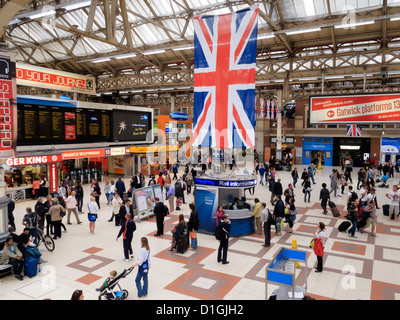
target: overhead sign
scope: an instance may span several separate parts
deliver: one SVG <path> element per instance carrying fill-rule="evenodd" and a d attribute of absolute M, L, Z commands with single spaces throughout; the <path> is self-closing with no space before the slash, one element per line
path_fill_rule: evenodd
<path fill-rule="evenodd" d="M 88 150 L 79 150 L 69 151 L 63 152 L 62 156 L 64 160 L 82 158 L 89 158 L 105 156 L 105 149 L 92 149 Z"/>
<path fill-rule="evenodd" d="M 43 156 L 19 157 L 14 158 L 10 158 L 6 160 L 6 164 L 12 167 L 18 166 L 33 165 L 51 163 L 57 162 L 61 162 L 62 160 L 62 156 L 60 155 L 45 155 Z"/>
<path fill-rule="evenodd" d="M 353 95 L 331 96 L 314 96 L 310 97 L 310 123 L 313 124 L 335 123 L 339 124 L 343 123 L 346 124 L 351 123 L 355 124 L 362 123 L 393 123 L 400 122 L 400 93 L 390 93 L 385 94 L 369 94 Z"/>
<path fill-rule="evenodd" d="M 0 54 L 0 159 L 6 159 L 16 156 L 17 132 L 17 119 L 16 96 L 15 62 L 14 57 L 8 53 L 2 52 Z"/>
<path fill-rule="evenodd" d="M 62 71 L 18 63 L 16 67 L 16 71 L 17 85 L 21 85 L 35 87 L 81 93 L 88 94 L 95 94 L 95 78 L 82 75 L 64 72 Z"/>
<path fill-rule="evenodd" d="M 105 151 L 105 155 L 110 156 L 124 155 L 129 154 L 129 147 L 117 147 L 113 148 L 106 148 Z"/>

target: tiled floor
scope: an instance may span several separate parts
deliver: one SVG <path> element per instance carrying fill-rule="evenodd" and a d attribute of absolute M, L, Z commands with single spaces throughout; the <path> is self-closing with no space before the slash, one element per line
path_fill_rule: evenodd
<path fill-rule="evenodd" d="M 40 249 L 48 263 L 42 265 L 41 271 L 36 277 L 19 281 L 12 276 L 2 277 L 0 287 L 0 299 L 41 299 L 50 298 L 54 300 L 70 299 L 72 292 L 76 289 L 83 289 L 86 300 L 99 299 L 96 290 L 111 271 L 128 268 L 135 263 L 140 245 L 140 237 L 147 236 L 151 247 L 151 267 L 149 275 L 149 292 L 147 300 L 189 300 L 194 299 L 211 300 L 265 300 L 265 268 L 282 247 L 291 247 L 294 238 L 299 249 L 308 251 L 308 275 L 303 264 L 296 269 L 296 283 L 303 287 L 307 278 L 307 293 L 317 299 L 330 299 L 395 300 L 400 298 L 400 222 L 389 222 L 379 209 L 378 214 L 377 238 L 371 237 L 369 230 L 362 234 L 356 233 L 357 239 L 349 238 L 346 233 L 340 233 L 337 228 L 343 219 L 346 196 L 333 198 L 341 213 L 341 217 L 335 218 L 329 213 L 323 216 L 318 199 L 321 182 L 329 182 L 328 176 L 332 168 L 328 167 L 318 171 L 315 186 L 311 196 L 311 203 L 304 203 L 300 183 L 296 189 L 296 202 L 299 213 L 292 233 L 283 232 L 281 237 L 275 236 L 272 227 L 272 245 L 268 248 L 263 247 L 263 236 L 255 235 L 230 239 L 228 258 L 231 264 L 223 265 L 216 262 L 217 242 L 213 236 L 198 233 L 199 248 L 195 251 L 190 249 L 183 255 L 168 252 L 171 240 L 170 230 L 177 221 L 180 212 L 189 217 L 189 205 L 183 205 L 183 211 L 175 211 L 165 219 L 165 236 L 154 237 L 156 226 L 154 218 L 145 219 L 138 223 L 133 242 L 135 258 L 129 262 L 123 261 L 122 239 L 115 241 L 119 228 L 107 221 L 111 215 L 111 207 L 106 205 L 105 197 L 101 197 L 101 208 L 94 235 L 90 234 L 86 215 L 81 215 L 82 225 L 67 225 L 68 232 L 63 234 L 61 239 L 56 240 L 55 252 L 48 252 L 42 245 Z M 313 269 L 317 258 L 308 246 L 320 220 L 326 224 L 327 238 L 324 261 L 324 271 L 316 274 Z M 119 282 L 122 288 L 129 291 L 128 299 L 134 299 L 137 292 L 134 281 L 136 274 L 136 270 Z M 16 204 L 17 234 L 22 231 L 21 220 L 26 206 L 34 206 L 34 200 Z M 257 185 L 255 196 L 268 203 L 270 194 L 266 186 Z M 279 172 L 284 188 L 291 182 L 290 172 Z M 378 201 L 380 206 L 387 202 L 384 195 L 388 189 L 377 189 Z M 186 195 L 186 203 L 193 201 L 193 194 Z M 88 199 L 89 189 L 85 185 L 85 204 Z M 389 184 L 398 183 L 399 173 Z M 268 285 L 268 292 L 272 292 L 277 286 Z"/>

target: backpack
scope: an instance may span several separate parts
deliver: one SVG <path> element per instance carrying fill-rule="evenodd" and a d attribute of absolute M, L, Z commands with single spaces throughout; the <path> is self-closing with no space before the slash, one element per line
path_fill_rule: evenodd
<path fill-rule="evenodd" d="M 214 234 L 216 239 L 219 240 L 223 240 L 223 232 L 221 222 L 216 228 Z"/>
<path fill-rule="evenodd" d="M 350 199 L 350 202 L 354 202 L 357 198 L 358 200 L 358 196 L 356 192 L 354 191 L 352 191 Z"/>
<path fill-rule="evenodd" d="M 273 215 L 270 211 L 271 210 L 267 209 L 268 210 L 268 214 L 267 223 L 271 224 L 275 224 L 274 216 Z"/>
<path fill-rule="evenodd" d="M 35 212 L 31 212 L 25 215 L 26 226 L 31 229 L 33 229 L 37 227 L 38 225 L 38 217 L 36 213 Z"/>

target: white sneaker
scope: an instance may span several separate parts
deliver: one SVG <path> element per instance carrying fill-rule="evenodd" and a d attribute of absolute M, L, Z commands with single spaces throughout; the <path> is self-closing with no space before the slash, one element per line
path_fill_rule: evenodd
<path fill-rule="evenodd" d="M 129 262 L 131 260 L 127 259 L 124 259 L 125 262 Z"/>

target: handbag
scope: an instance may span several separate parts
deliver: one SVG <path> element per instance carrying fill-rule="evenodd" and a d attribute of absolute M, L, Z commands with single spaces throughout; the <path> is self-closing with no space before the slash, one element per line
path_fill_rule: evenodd
<path fill-rule="evenodd" d="M 89 210 L 88 215 L 88 220 L 92 222 L 96 221 L 97 219 L 97 214 L 93 214 L 91 213 L 89 207 L 89 203 L 88 206 L 88 212 Z"/>
<path fill-rule="evenodd" d="M 141 264 L 143 265 L 139 265 L 139 272 L 142 273 L 147 273 L 148 271 L 149 265 L 148 267 L 148 262 L 150 251 L 149 251 L 146 261 Z"/>
<path fill-rule="evenodd" d="M 283 229 L 285 227 L 283 218 L 280 222 L 280 228 Z"/>

